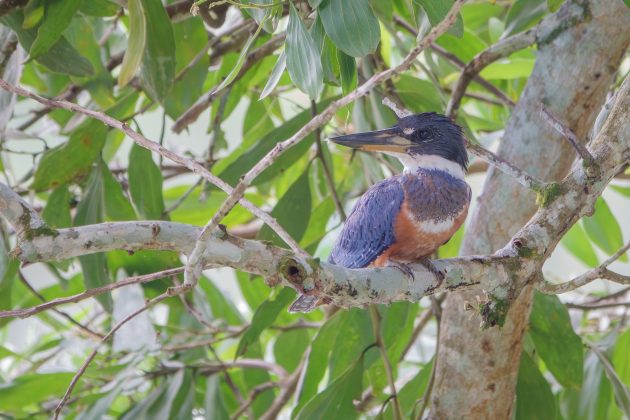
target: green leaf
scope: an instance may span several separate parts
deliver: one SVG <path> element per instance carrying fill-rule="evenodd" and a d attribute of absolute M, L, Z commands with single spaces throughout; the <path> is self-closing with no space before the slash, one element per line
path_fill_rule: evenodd
<path fill-rule="evenodd" d="M 608 418 L 609 407 L 612 401 L 612 391 L 610 383 L 604 373 L 603 367 L 596 356 L 592 351 L 588 351 L 585 359 L 584 374 L 584 378 L 582 386 L 579 390 L 572 388 L 568 388 L 563 391 L 561 395 L 561 401 L 563 414 L 565 419 L 579 420 L 603 419 Z"/>
<path fill-rule="evenodd" d="M 83 0 L 79 10 L 83 13 L 90 16 L 103 17 L 107 17 L 115 15 L 118 12 L 119 8 L 116 4 L 109 0 L 88 0 L 90 1 Z"/>
<path fill-rule="evenodd" d="M 153 220 L 158 220 L 162 218 L 164 211 L 164 204 L 162 192 L 162 174 L 158 166 L 153 160 L 151 152 L 141 147 L 134 143 L 131 149 L 129 157 L 128 180 L 129 178 L 129 191 L 134 204 L 138 212 L 144 219 Z"/>
<path fill-rule="evenodd" d="M 357 73 L 356 62 L 354 58 L 346 54 L 343 51 L 339 50 L 337 52 L 337 58 L 339 63 L 340 75 L 342 90 L 343 94 L 345 95 L 352 91 L 356 87 L 357 83 Z"/>
<path fill-rule="evenodd" d="M 506 17 L 506 28 L 502 38 L 504 38 L 524 30 L 534 25 L 547 13 L 547 9 L 545 0 L 516 0 L 512 5 Z"/>
<path fill-rule="evenodd" d="M 555 295 L 547 295 L 535 292 L 533 307 L 530 317 L 530 333 L 535 345 L 538 354 L 560 384 L 566 387 L 580 388 L 582 382 L 583 364 L 583 351 L 581 339 L 573 330 L 568 312 L 566 308 Z"/>
<path fill-rule="evenodd" d="M 612 386 L 617 406 L 622 412 L 626 418 L 630 418 L 630 388 L 621 379 L 605 353 L 595 346 L 591 346 L 591 350 L 597 355 L 604 369 L 604 371 Z"/>
<path fill-rule="evenodd" d="M 630 187 L 624 187 L 616 185 L 611 185 L 610 187 L 615 191 L 618 193 L 627 197 L 630 197 Z"/>
<path fill-rule="evenodd" d="M 560 7 L 564 1 L 565 0 L 547 0 L 547 6 L 550 12 L 556 12 Z M 626 1 L 630 1 L 630 0 L 624 0 Z"/>
<path fill-rule="evenodd" d="M 284 331 L 277 337 L 273 347 L 273 350 L 275 361 L 282 366 L 289 372 L 293 372 L 300 363 L 302 357 L 310 342 L 310 337 L 306 327 Z"/>
<path fill-rule="evenodd" d="M 509 80 L 529 77 L 534 68 L 535 60 L 527 58 L 514 58 L 504 62 L 496 62 L 489 65 L 481 71 L 480 76 L 489 80 Z"/>
<path fill-rule="evenodd" d="M 342 311 L 338 311 L 321 326 L 313 340 L 311 346 L 303 380 L 300 389 L 298 397 L 298 402 L 293 411 L 292 419 L 312 397 L 317 394 L 318 386 L 326 372 L 328 357 L 335 343 L 337 336 L 341 332 L 340 328 L 349 312 Z"/>
<path fill-rule="evenodd" d="M 288 71 L 292 81 L 296 84 L 298 88 L 309 95 L 311 99 L 317 99 L 323 88 L 323 72 L 321 60 L 316 46 L 314 40 L 304 26 L 296 10 L 291 3 L 289 21 L 287 29 L 286 47 L 285 48 L 287 57 L 286 62 Z"/>
<path fill-rule="evenodd" d="M 146 20 L 146 40 L 144 54 L 142 58 L 141 77 L 144 90 L 154 101 L 161 102 L 167 96 L 172 86 L 175 75 L 175 44 L 173 31 L 170 20 L 160 0 L 141 0 Z"/>
<path fill-rule="evenodd" d="M 361 354 L 366 348 L 375 342 L 371 321 L 368 311 L 361 309 L 354 308 L 346 312 L 348 314 L 342 318 L 342 324 L 338 327 L 341 333 L 336 336 L 335 342 L 331 350 L 331 354 L 329 360 L 330 369 L 329 374 L 329 382 L 336 378 L 350 366 L 354 361 L 357 354 Z M 367 367 L 376 359 L 368 359 Z"/>
<path fill-rule="evenodd" d="M 234 66 L 230 72 L 216 89 L 216 91 L 220 91 L 230 84 L 237 76 L 239 74 L 242 67 L 248 54 L 249 50 L 251 46 L 258 36 L 263 26 L 258 26 L 257 30 L 249 37 L 245 44 L 242 48 L 238 58 Z"/>
<path fill-rule="evenodd" d="M 100 121 L 88 120 L 74 130 L 66 144 L 46 152 L 40 161 L 35 173 L 32 188 L 37 191 L 47 190 L 70 182 L 79 177 L 85 176 L 89 172 L 94 161 L 99 155 L 104 145 L 108 129 Z"/>
<path fill-rule="evenodd" d="M 262 91 L 259 100 L 263 99 L 273 92 L 279 81 L 283 73 L 286 68 L 286 51 L 282 51 L 278 58 L 278 59 L 265 86 Z"/>
<path fill-rule="evenodd" d="M 208 41 L 208 35 L 201 19 L 187 19 L 173 24 L 173 28 L 176 46 L 176 74 L 181 74 L 186 69 L 185 73 L 176 81 L 164 103 L 164 108 L 168 116 L 175 119 L 194 104 L 204 90 L 203 86 L 208 74 L 208 63 L 204 60 L 198 60 L 192 67 L 186 68 L 205 47 Z"/>
<path fill-rule="evenodd" d="M 402 413 L 405 418 L 412 418 L 411 414 L 416 406 L 416 401 L 423 396 L 426 391 L 431 375 L 434 362 L 432 358 L 431 361 L 422 367 L 414 377 L 410 380 L 399 390 L 398 395 L 399 402 L 401 407 Z M 393 418 L 393 412 L 392 405 L 389 404 L 385 412 L 385 418 Z"/>
<path fill-rule="evenodd" d="M 319 14 L 327 34 L 330 37 L 337 47 L 347 54 L 354 57 L 361 57 L 366 55 L 375 51 L 380 40 L 380 28 L 379 23 L 370 6 L 368 0 L 346 0 L 342 1 L 328 0 L 323 0 L 319 7 Z"/>
<path fill-rule="evenodd" d="M 37 402 L 44 401 L 50 397 L 63 394 L 74 375 L 74 372 L 60 372 L 56 373 L 42 373 L 19 375 L 14 380 L 0 384 L 0 394 L 3 396 L 0 399 L 0 410 L 4 410 L 12 412 L 26 412 L 26 407 L 37 407 Z"/>
<path fill-rule="evenodd" d="M 589 267 L 596 267 L 599 263 L 597 256 L 586 234 L 579 223 L 575 223 L 569 230 L 561 240 L 562 245 L 572 254 Z"/>
<path fill-rule="evenodd" d="M 30 0 L 24 9 L 24 19 L 22 24 L 22 28 L 26 29 L 30 29 L 36 27 L 42 20 L 44 16 L 46 8 L 45 5 L 44 0 Z"/>
<path fill-rule="evenodd" d="M 612 357 L 612 364 L 620 382 L 621 382 L 625 385 L 626 389 L 630 388 L 630 359 L 628 356 L 630 353 L 630 329 L 628 329 L 620 335 L 619 335 L 614 345 Z M 626 417 L 630 417 L 630 412 L 619 404 L 620 399 L 617 400 L 619 408 L 624 410 Z"/>
<path fill-rule="evenodd" d="M 279 142 L 291 136 L 306 124 L 311 118 L 311 110 L 305 110 L 284 123 L 261 138 L 255 136 L 253 144 L 245 143 L 234 151 L 231 155 L 217 163 L 215 168 L 221 178 L 233 186 L 242 174 L 253 167 L 258 162 Z M 275 177 L 280 172 L 291 166 L 299 157 L 307 151 L 315 138 L 311 135 L 284 153 L 254 181 L 253 185 L 258 185 Z M 327 106 L 334 98 L 330 98 L 320 102 L 317 106 L 320 110 Z"/>
<path fill-rule="evenodd" d="M 7 249 L 3 243 L 0 247 L 0 310 L 8 310 L 12 309 L 12 303 L 13 299 L 12 295 L 12 291 L 20 265 L 20 261 L 16 257 L 11 257 Z M 12 320 L 11 318 L 2 318 L 0 321 L 0 327 L 4 326 Z"/>
<path fill-rule="evenodd" d="M 630 0 L 623 0 L 625 5 L 629 8 L 630 8 Z"/>
<path fill-rule="evenodd" d="M 229 414 L 226 408 L 226 405 L 221 392 L 219 375 L 212 375 L 206 378 L 206 389 L 204 401 L 205 413 L 205 418 L 208 420 L 229 420 L 230 418 Z"/>
<path fill-rule="evenodd" d="M 335 418 L 347 420 L 358 418 L 358 414 L 353 402 L 361 398 L 364 354 L 360 353 L 360 357 L 341 375 L 325 389 L 306 404 L 298 414 L 295 420 L 313 420 L 320 419 L 322 420 Z M 356 354 L 352 355 L 356 358 Z"/>
<path fill-rule="evenodd" d="M 271 214 L 293 239 L 300 241 L 308 225 L 311 213 L 311 195 L 308 171 L 307 169 L 291 186 L 283 196 L 279 200 L 272 210 Z M 277 245 L 285 244 L 277 234 L 266 225 L 259 231 L 258 239 L 268 240 Z"/>
<path fill-rule="evenodd" d="M 282 288 L 273 299 L 269 298 L 259 306 L 254 314 L 250 325 L 241 338 L 237 348 L 236 355 L 239 356 L 247 352 L 249 346 L 258 341 L 258 339 L 263 330 L 272 325 L 281 311 L 285 309 L 295 298 L 295 292 L 289 288 Z"/>
<path fill-rule="evenodd" d="M 54 72 L 77 76 L 89 76 L 94 74 L 94 69 L 91 63 L 84 57 L 62 36 L 50 49 L 35 60 Z M 22 12 L 18 12 L 8 15 L 0 17 L 0 23 L 4 24 L 16 32 L 20 43 L 26 50 L 30 50 L 33 43 L 37 36 L 37 29 L 22 29 Z"/>
<path fill-rule="evenodd" d="M 82 0 L 47 0 L 45 3 L 45 13 L 44 18 L 37 32 L 37 36 L 30 48 L 29 53 L 31 60 L 39 57 L 48 52 L 52 46 L 60 40 L 63 32 L 69 25 L 73 17 L 78 10 Z"/>
<path fill-rule="evenodd" d="M 129 201 L 123 192 L 122 186 L 120 184 L 114 177 L 105 164 L 100 163 L 100 167 L 102 172 L 104 191 L 104 211 L 107 220 L 119 221 L 136 220 L 135 212 Z"/>
<path fill-rule="evenodd" d="M 224 295 L 214 284 L 212 280 L 204 277 L 199 283 L 199 287 L 203 290 L 211 311 L 214 318 L 224 320 L 229 325 L 239 325 L 243 323 L 243 318 L 240 313 L 229 298 Z"/>
<path fill-rule="evenodd" d="M 554 397 L 549 385 L 534 362 L 527 353 L 523 352 L 520 362 L 516 392 L 516 420 L 533 420 L 555 418 L 552 414 L 556 412 L 556 405 Z"/>
<path fill-rule="evenodd" d="M 104 183 L 101 169 L 96 167 L 92 172 L 88 181 L 81 200 L 78 205 L 73 225 L 78 226 L 99 223 L 104 221 Z M 110 283 L 111 279 L 108 268 L 106 257 L 104 253 L 97 253 L 80 256 L 79 259 L 83 274 L 84 282 L 86 288 L 93 288 L 103 286 Z M 113 308 L 110 294 L 102 294 L 95 297 L 109 313 Z M 84 246 L 89 247 L 89 243 Z"/>
<path fill-rule="evenodd" d="M 622 231 L 618 223 L 607 204 L 602 197 L 599 197 L 594 208 L 595 212 L 593 216 L 583 218 L 583 224 L 586 232 L 596 245 L 609 254 L 613 254 L 617 251 L 624 245 Z M 627 255 L 624 255 L 618 259 L 621 261 L 628 261 Z"/>
<path fill-rule="evenodd" d="M 446 16 L 452 7 L 455 0 L 442 0 L 438 1 L 432 0 L 413 0 L 417 3 L 420 4 L 426 13 L 431 25 L 435 26 L 441 22 Z M 448 31 L 448 32 L 457 37 L 462 38 L 464 31 L 464 24 L 461 15 L 459 13 L 455 22 Z"/>
<path fill-rule="evenodd" d="M 118 87 L 124 87 L 132 79 L 139 69 L 141 64 L 146 43 L 146 23 L 142 0 L 129 0 L 128 4 L 129 24 L 129 38 L 118 78 Z"/>
<path fill-rule="evenodd" d="M 54 190 L 49 197 L 44 210 L 42 216 L 47 225 L 53 228 L 63 228 L 70 227 L 72 223 L 70 211 L 70 202 L 72 197 L 66 185 L 64 184 Z"/>

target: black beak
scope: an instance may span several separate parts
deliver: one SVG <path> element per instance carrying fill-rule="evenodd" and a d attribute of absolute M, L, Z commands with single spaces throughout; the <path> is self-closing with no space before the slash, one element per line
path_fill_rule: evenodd
<path fill-rule="evenodd" d="M 397 126 L 386 129 L 368 132 L 358 133 L 330 138 L 329 140 L 337 144 L 348 147 L 368 151 L 384 151 L 404 153 L 410 145 L 414 145 L 411 141 L 403 137 L 403 131 Z"/>

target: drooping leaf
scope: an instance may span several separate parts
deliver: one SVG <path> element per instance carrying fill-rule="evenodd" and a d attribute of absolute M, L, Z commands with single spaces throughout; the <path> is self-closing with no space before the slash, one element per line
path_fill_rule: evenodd
<path fill-rule="evenodd" d="M 164 212 L 164 202 L 162 192 L 162 174 L 158 166 L 153 160 L 151 152 L 141 147 L 134 143 L 130 151 L 129 160 L 128 176 L 129 180 L 129 191 L 134 204 L 138 212 L 143 218 L 148 219 L 157 220 L 161 219 Z"/>
<path fill-rule="evenodd" d="M 358 413 L 353 402 L 361 397 L 364 362 L 364 355 L 360 353 L 358 359 L 341 375 L 325 389 L 306 404 L 298 414 L 295 420 L 309 420 L 339 418 L 351 420 L 358 417 Z"/>
<path fill-rule="evenodd" d="M 276 362 L 285 368 L 289 372 L 293 372 L 300 362 L 304 353 L 310 342 L 310 338 L 307 329 L 303 328 L 295 329 L 284 331 L 277 337 L 273 347 L 273 351 Z"/>
<path fill-rule="evenodd" d="M 241 338 L 236 352 L 237 356 L 245 353 L 250 345 L 258 341 L 258 339 L 263 330 L 271 326 L 281 311 L 285 309 L 295 298 L 295 292 L 289 288 L 282 288 L 274 298 L 269 298 L 259 306 L 254 314 L 250 325 Z"/>
<path fill-rule="evenodd" d="M 287 29 L 286 47 L 285 48 L 287 58 L 286 61 L 288 71 L 291 78 L 298 88 L 309 95 L 312 99 L 316 99 L 320 94 L 323 87 L 323 71 L 320 57 L 313 39 L 306 29 L 293 5 L 291 3 L 289 21 Z"/>
<path fill-rule="evenodd" d="M 85 1 L 85 0 L 81 2 L 80 8 L 80 12 L 86 15 L 100 17 L 106 17 L 115 15 L 118 12 L 119 8 L 115 3 L 109 0 L 93 0 Z"/>
<path fill-rule="evenodd" d="M 630 387 L 626 384 L 623 381 L 619 376 L 607 355 L 601 350 L 595 346 L 591 346 L 591 350 L 595 353 L 603 367 L 606 375 L 611 383 L 617 407 L 619 408 L 625 417 L 630 417 Z M 624 339 L 625 342 L 628 339 Z"/>
<path fill-rule="evenodd" d="M 123 87 L 127 85 L 130 80 L 137 74 L 141 64 L 146 43 L 146 38 L 147 34 L 145 16 L 142 0 L 129 0 L 128 4 L 129 26 L 129 34 L 127 46 L 118 77 L 118 83 L 119 87 Z"/>
<path fill-rule="evenodd" d="M 283 73 L 286 68 L 286 51 L 282 51 L 282 52 L 278 57 L 278 59 L 273 69 L 269 78 L 262 91 L 260 95 L 259 100 L 263 99 L 273 92 L 279 81 Z"/>
<path fill-rule="evenodd" d="M 323 0 L 318 8 L 321 19 L 327 34 L 332 40 L 338 48 L 347 54 L 354 57 L 361 57 L 374 52 L 380 40 L 380 28 L 379 23 L 370 6 L 368 0 L 347 0 L 343 1 Z"/>
<path fill-rule="evenodd" d="M 205 419 L 210 420 L 229 420 L 230 418 L 229 414 L 226 408 L 226 405 L 221 392 L 219 375 L 212 375 L 207 377 L 206 382 L 206 391 L 204 399 Z"/>
<path fill-rule="evenodd" d="M 590 267 L 594 267 L 599 264 L 597 256 L 586 234 L 579 223 L 575 223 L 562 239 L 561 242 L 564 247 L 576 257 L 585 264 Z"/>
<path fill-rule="evenodd" d="M 545 0 L 516 0 L 511 6 L 506 18 L 506 28 L 502 37 L 504 38 L 524 30 L 532 26 L 541 19 L 547 11 L 546 3 Z"/>
<path fill-rule="evenodd" d="M 99 223 L 104 221 L 104 183 L 101 168 L 95 167 L 91 174 L 84 189 L 81 200 L 78 205 L 73 225 L 78 226 Z M 79 257 L 80 264 L 82 269 L 84 281 L 86 288 L 93 288 L 102 286 L 111 282 L 111 278 L 109 272 L 106 257 L 104 253 L 95 253 L 84 255 Z M 110 294 L 102 294 L 95 297 L 109 313 L 113 308 Z M 89 248 L 90 243 L 83 245 Z"/>
<path fill-rule="evenodd" d="M 537 366 L 528 354 L 524 352 L 521 356 L 516 391 L 516 420 L 529 420 L 555 418 L 556 404 L 553 394 L 548 383 Z"/>
<path fill-rule="evenodd" d="M 37 191 L 47 190 L 72 181 L 87 174 L 103 147 L 107 133 L 107 127 L 97 120 L 88 120 L 74 130 L 66 144 L 46 152 L 40 161 L 34 176 L 32 188 Z"/>
<path fill-rule="evenodd" d="M 146 24 L 146 39 L 144 53 L 142 58 L 141 77 L 143 88 L 152 99 L 161 103 L 167 96 L 172 86 L 175 75 L 175 44 L 173 31 L 170 20 L 161 2 L 157 0 L 141 0 L 144 12 Z"/>
<path fill-rule="evenodd" d="M 568 312 L 566 308 L 555 295 L 547 295 L 536 292 L 534 298 L 534 302 L 530 318 L 531 329 L 530 334 L 534 342 L 538 354 L 544 361 L 546 366 L 563 386 L 579 388 L 582 382 L 583 364 L 583 354 L 582 341 L 573 330 Z"/>
<path fill-rule="evenodd" d="M 259 26 L 257 30 L 250 36 L 245 44 L 241 50 L 241 51 L 235 65 L 227 76 L 219 85 L 216 89 L 218 91 L 222 90 L 232 82 L 237 76 L 241 70 L 249 51 L 251 46 L 258 36 L 263 26 Z"/>
<path fill-rule="evenodd" d="M 564 0 L 547 0 L 547 6 L 550 12 L 555 12 L 559 9 L 562 4 Z"/>
<path fill-rule="evenodd" d="M 216 287 L 211 279 L 201 278 L 198 286 L 204 291 L 207 300 L 213 317 L 223 320 L 229 324 L 227 325 L 239 325 L 243 322 L 243 318 L 231 300 L 226 296 Z"/>
<path fill-rule="evenodd" d="M 37 35 L 30 48 L 29 53 L 31 59 L 38 58 L 50 50 L 52 46 L 60 40 L 63 32 L 68 26 L 83 0 L 47 0 L 45 3 L 45 14 L 42 22 L 38 28 Z"/>
<path fill-rule="evenodd" d="M 423 397 L 430 379 L 434 361 L 432 360 L 423 366 L 414 377 L 407 382 L 398 392 L 398 397 L 403 416 L 410 418 L 417 400 L 421 397 Z M 393 410 L 391 404 L 389 404 L 385 412 L 385 418 L 389 419 L 393 418 Z"/>
<path fill-rule="evenodd" d="M 594 207 L 595 211 L 594 216 L 582 218 L 585 231 L 595 244 L 607 253 L 612 254 L 619 250 L 623 245 L 623 237 L 620 226 L 611 211 L 605 200 L 601 197 L 599 197 Z M 628 261 L 627 255 L 624 255 L 618 259 L 621 261 Z"/>
<path fill-rule="evenodd" d="M 99 164 L 102 171 L 104 194 L 104 213 L 107 220 L 120 221 L 134 220 L 136 218 L 134 210 L 126 196 L 124 194 L 121 185 L 114 177 L 105 164 Z"/>
<path fill-rule="evenodd" d="M 84 57 L 62 36 L 51 47 L 35 60 L 45 66 L 50 70 L 54 72 L 82 77 L 89 76 L 94 74 L 94 69 L 90 62 Z M 4 16 L 0 17 L 0 23 L 9 27 L 17 34 L 20 43 L 26 51 L 30 49 L 37 35 L 37 30 L 33 28 L 29 29 L 22 29 L 22 22 L 23 16 L 21 12 L 17 12 Z"/>
<path fill-rule="evenodd" d="M 452 7 L 454 2 L 453 0 L 443 0 L 439 1 L 425 0 L 413 0 L 422 6 L 432 26 L 439 24 L 446 16 Z M 459 13 L 456 20 L 448 32 L 459 38 L 463 37 L 464 27 L 463 19 Z"/>
<path fill-rule="evenodd" d="M 66 185 L 62 185 L 53 191 L 49 197 L 45 208 L 42 214 L 44 221 L 52 228 L 64 228 L 72 225 L 70 210 L 70 205 L 71 195 Z"/>
<path fill-rule="evenodd" d="M 73 372 L 59 372 L 55 373 L 40 373 L 20 375 L 11 381 L 0 384 L 0 394 L 3 396 L 0 399 L 0 410 L 4 410 L 12 412 L 21 412 L 26 407 L 35 406 L 34 401 L 44 401 L 46 398 L 63 394 L 75 373 Z"/>
<path fill-rule="evenodd" d="M 584 378 L 582 386 L 579 390 L 574 388 L 568 388 L 563 391 L 561 397 L 561 409 L 565 419 L 578 420 L 603 419 L 608 417 L 608 413 L 612 402 L 612 392 L 610 383 L 605 374 L 602 366 L 597 357 L 592 351 L 588 351 L 585 358 L 584 374 Z"/>
<path fill-rule="evenodd" d="M 340 75 L 342 90 L 343 94 L 345 95 L 352 91 L 356 87 L 357 83 L 357 71 L 355 58 L 350 56 L 346 54 L 342 51 L 338 50 L 337 54 L 337 58 L 339 63 Z"/>

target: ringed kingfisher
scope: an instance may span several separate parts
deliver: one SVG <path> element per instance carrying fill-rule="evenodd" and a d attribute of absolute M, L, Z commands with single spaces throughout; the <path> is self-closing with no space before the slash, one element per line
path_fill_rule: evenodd
<path fill-rule="evenodd" d="M 347 219 L 327 261 L 348 268 L 395 266 L 414 278 L 406 263 L 420 261 L 441 280 L 444 276 L 436 270 L 428 257 L 451 238 L 466 218 L 471 198 L 471 190 L 465 179 L 468 160 L 462 129 L 448 117 L 432 112 L 402 117 L 392 128 L 329 138 L 332 142 L 358 150 L 384 152 L 399 159 L 404 167 L 403 173 L 376 183 L 358 200 Z M 308 312 L 326 301 L 317 296 L 301 295 L 289 308 L 289 312 Z"/>

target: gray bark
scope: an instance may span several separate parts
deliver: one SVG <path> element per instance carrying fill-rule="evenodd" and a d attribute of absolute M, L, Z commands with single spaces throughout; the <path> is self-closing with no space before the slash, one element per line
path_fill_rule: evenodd
<path fill-rule="evenodd" d="M 541 102 L 568 124 L 584 142 L 609 90 L 621 59 L 630 42 L 630 12 L 621 0 L 568 1 L 557 14 L 581 11 L 583 18 L 567 28 L 549 28 L 546 38 L 539 39 L 539 50 L 535 68 L 509 121 L 498 154 L 502 157 L 540 179 L 547 181 L 557 180 L 566 174 L 575 157 L 575 151 L 539 116 Z M 511 307 L 504 327 L 479 331 L 479 319 L 472 319 L 464 307 L 466 301 L 476 302 L 476 296 L 484 296 L 481 290 L 449 293 L 444 306 L 430 417 L 442 419 L 469 418 L 508 419 L 512 414 L 522 340 L 527 324 L 533 292 L 532 287 L 526 287 Z M 530 219 L 536 210 L 535 195 L 508 177 L 491 168 L 466 234 L 462 249 L 462 255 L 491 253 L 500 248 Z"/>

